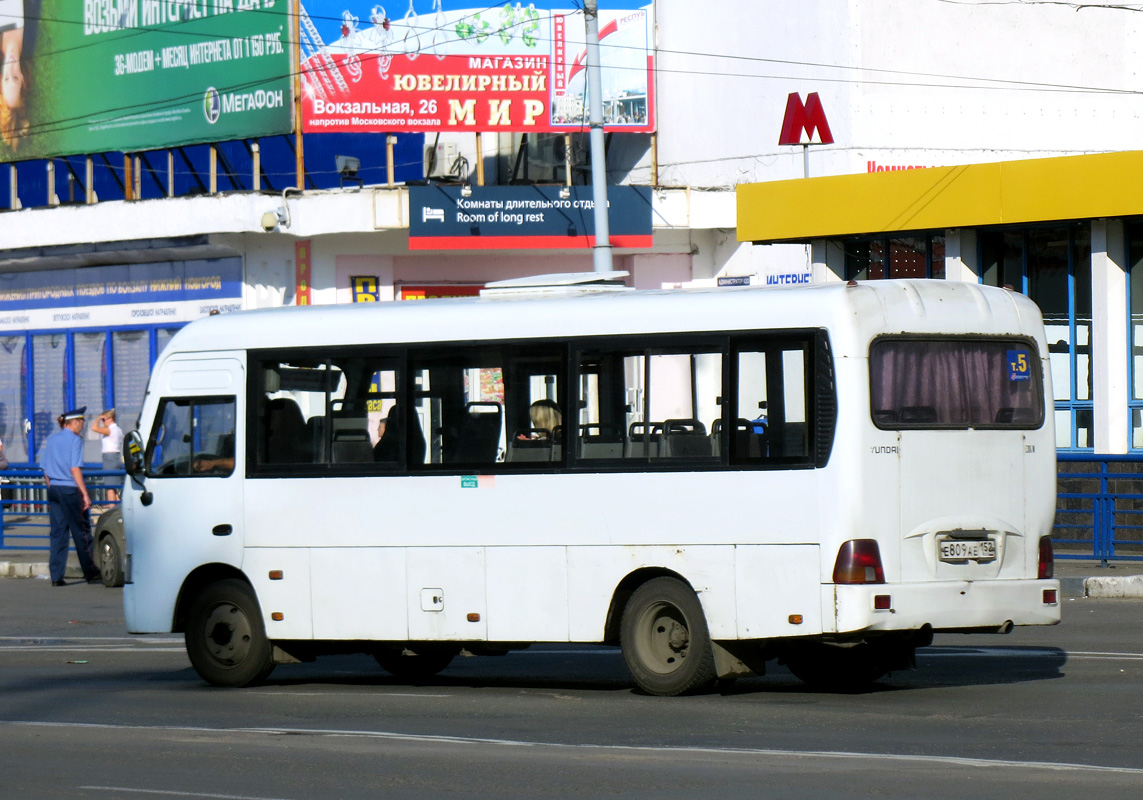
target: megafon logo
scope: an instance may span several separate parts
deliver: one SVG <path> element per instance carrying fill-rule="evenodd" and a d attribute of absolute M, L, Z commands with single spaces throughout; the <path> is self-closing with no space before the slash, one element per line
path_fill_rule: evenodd
<path fill-rule="evenodd" d="M 209 87 L 205 93 L 203 103 L 203 111 L 207 122 L 213 125 L 218 121 L 221 111 L 221 99 L 218 91 L 213 87 Z"/>
<path fill-rule="evenodd" d="M 808 142 L 812 142 L 815 130 L 817 130 L 822 144 L 830 144 L 834 141 L 818 93 L 808 93 L 804 106 L 798 93 L 789 94 L 779 141 L 779 145 L 801 145 L 801 132 L 806 132 Z"/>

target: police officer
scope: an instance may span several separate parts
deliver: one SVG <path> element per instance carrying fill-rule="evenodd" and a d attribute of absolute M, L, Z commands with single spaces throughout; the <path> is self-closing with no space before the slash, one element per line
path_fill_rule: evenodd
<path fill-rule="evenodd" d="M 66 571 L 69 543 L 69 530 L 75 545 L 84 576 L 89 584 L 100 580 L 100 572 L 93 561 L 93 546 L 87 512 L 91 504 L 81 469 L 83 461 L 83 432 L 86 406 L 66 412 L 57 419 L 61 429 L 50 436 L 45 443 L 41 454 L 40 463 L 48 488 L 51 548 L 49 566 L 53 586 L 65 586 L 64 576 Z"/>

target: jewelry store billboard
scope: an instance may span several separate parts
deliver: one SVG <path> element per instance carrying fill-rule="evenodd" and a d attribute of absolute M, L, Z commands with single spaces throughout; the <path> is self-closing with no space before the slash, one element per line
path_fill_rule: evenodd
<path fill-rule="evenodd" d="M 104 151 L 134 151 L 287 133 L 292 130 L 291 76 L 289 0 L 0 0 L 0 31 L 4 52 L 4 77 L 0 103 L 0 162 Z"/>
<path fill-rule="evenodd" d="M 304 0 L 301 22 L 304 132 L 354 131 L 569 132 L 587 128 L 586 75 L 586 33 L 583 13 L 566 0 L 548 0 L 473 6 L 470 0 L 409 0 L 408 9 L 393 8 L 390 17 L 382 6 L 359 0 Z M 606 130 L 617 132 L 652 132 L 655 128 L 651 5 L 644 0 L 609 0 L 599 13 L 602 90 Z"/>

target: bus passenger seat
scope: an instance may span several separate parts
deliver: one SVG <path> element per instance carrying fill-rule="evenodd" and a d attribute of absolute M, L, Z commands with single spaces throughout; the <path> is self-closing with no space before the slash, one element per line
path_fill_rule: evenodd
<path fill-rule="evenodd" d="M 312 463 L 313 454 L 311 433 L 307 427 L 306 422 L 296 402 L 289 398 L 276 398 L 267 403 L 266 424 L 266 463 L 274 464 L 293 463 Z"/>
<path fill-rule="evenodd" d="M 625 445 L 625 439 L 622 426 L 618 424 L 596 423 L 580 425 L 580 450 L 579 457 L 585 459 L 601 458 L 606 459 L 623 458 Z"/>
<path fill-rule="evenodd" d="M 552 432 L 542 428 L 527 428 L 516 430 L 507 444 L 507 461 L 516 463 L 523 462 L 549 462 L 553 461 L 555 442 Z"/>
<path fill-rule="evenodd" d="M 682 458 L 707 457 L 712 455 L 711 440 L 707 437 L 705 427 L 702 422 L 694 419 L 669 419 L 664 422 L 664 430 L 660 455 L 664 457 Z"/>
<path fill-rule="evenodd" d="M 496 402 L 484 401 L 466 403 L 462 422 L 458 431 L 454 451 L 448 461 L 452 463 L 495 463 L 499 447 L 502 413 L 501 405 Z"/>
<path fill-rule="evenodd" d="M 332 446 L 332 463 L 365 463 L 374 461 L 373 448 L 368 432 L 364 429 L 360 430 L 343 429 L 335 431 Z"/>

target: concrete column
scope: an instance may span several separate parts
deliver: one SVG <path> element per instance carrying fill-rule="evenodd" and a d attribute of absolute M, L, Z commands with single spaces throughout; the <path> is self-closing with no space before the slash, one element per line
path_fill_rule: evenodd
<path fill-rule="evenodd" d="M 978 283 L 980 276 L 979 254 L 977 244 L 977 233 L 975 229 L 951 229 L 945 232 L 945 279 L 966 282 Z"/>
<path fill-rule="evenodd" d="M 821 283 L 836 282 L 845 280 L 845 268 L 844 247 L 841 242 L 830 240 L 816 239 L 811 242 L 811 278 L 814 283 Z"/>
<path fill-rule="evenodd" d="M 1130 433 L 1128 401 L 1129 392 L 1128 325 L 1126 253 L 1122 220 L 1094 220 L 1091 225 L 1093 326 L 1091 348 L 1094 415 L 1093 451 L 1098 454 L 1122 454 L 1128 452 Z"/>

